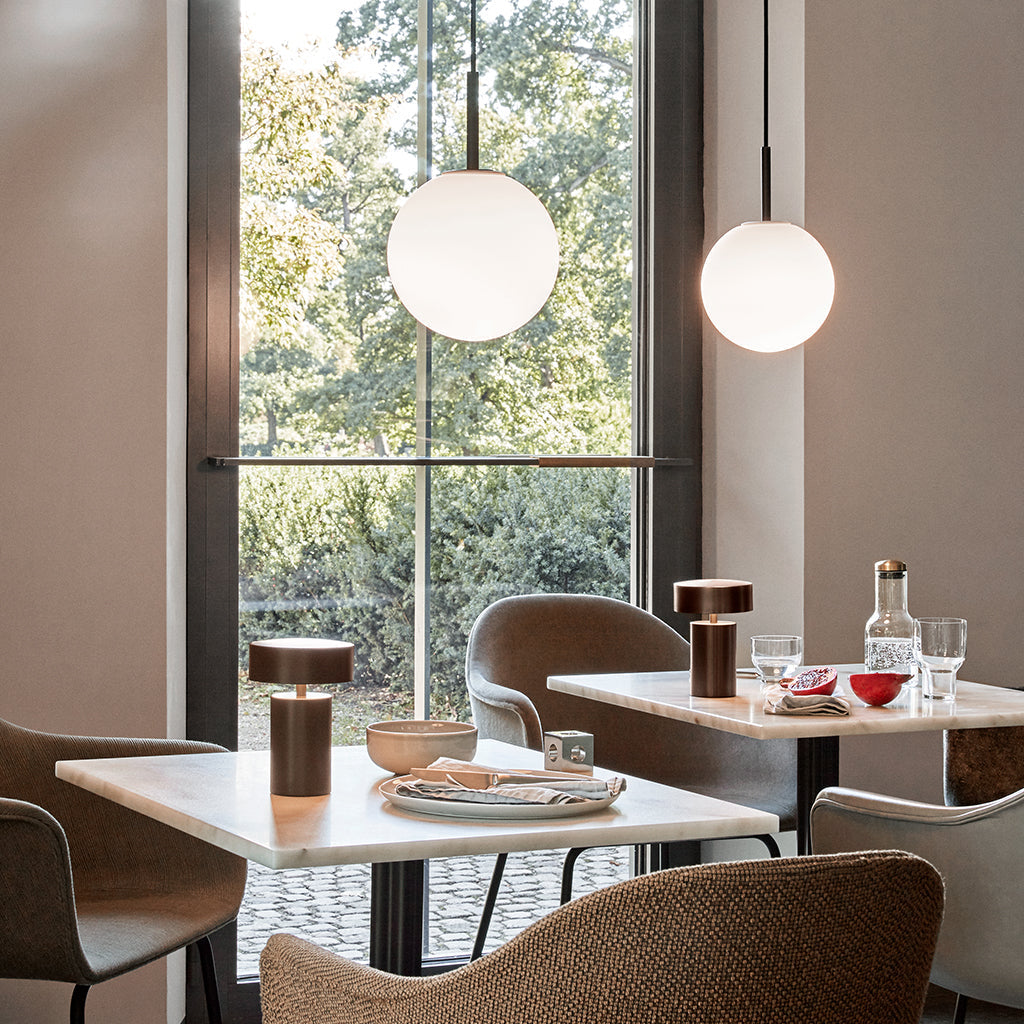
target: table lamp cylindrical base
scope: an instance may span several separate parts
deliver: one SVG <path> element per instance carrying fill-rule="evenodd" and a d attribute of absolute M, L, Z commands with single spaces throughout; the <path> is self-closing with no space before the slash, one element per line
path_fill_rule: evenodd
<path fill-rule="evenodd" d="M 736 695 L 736 622 L 721 620 L 714 622 L 697 620 L 690 623 L 691 662 L 690 673 L 691 695 L 699 697 L 731 697 Z"/>
<path fill-rule="evenodd" d="M 317 796 L 330 794 L 331 789 L 331 694 L 312 692 L 301 698 L 294 693 L 271 694 L 271 769 L 270 790 L 272 794 L 286 796 Z"/>

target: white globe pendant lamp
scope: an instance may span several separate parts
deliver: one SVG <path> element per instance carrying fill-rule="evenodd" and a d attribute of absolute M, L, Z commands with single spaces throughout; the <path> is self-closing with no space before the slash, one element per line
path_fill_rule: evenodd
<path fill-rule="evenodd" d="M 710 321 L 721 334 L 740 347 L 762 352 L 779 352 L 802 344 L 820 328 L 831 310 L 835 288 L 834 272 L 825 250 L 813 236 L 795 224 L 771 220 L 770 149 L 768 142 L 768 0 L 764 0 L 764 142 L 762 148 L 762 220 L 734 227 L 718 240 L 707 256 L 701 276 L 701 297 Z"/>
<path fill-rule="evenodd" d="M 524 325 L 540 311 L 554 287 L 559 261 L 559 245 L 553 222 L 544 205 L 529 189 L 503 173 L 479 169 L 479 126 L 478 79 L 476 68 L 476 0 L 471 3 L 471 69 L 467 75 L 467 169 L 446 172 L 420 186 L 401 207 L 391 227 L 387 247 L 388 272 L 399 300 L 420 323 L 434 332 L 456 340 L 476 342 L 499 338 Z"/>

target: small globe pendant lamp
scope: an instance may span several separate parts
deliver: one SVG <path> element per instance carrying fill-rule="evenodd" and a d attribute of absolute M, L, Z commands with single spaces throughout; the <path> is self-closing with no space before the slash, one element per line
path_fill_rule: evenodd
<path fill-rule="evenodd" d="M 503 173 L 479 169 L 479 78 L 476 68 L 476 2 L 471 0 L 471 69 L 467 74 L 467 169 L 446 172 L 420 186 L 401 207 L 392 225 L 387 246 L 387 260 L 391 282 L 400 301 L 418 321 L 434 332 L 459 341 L 476 342 L 500 337 L 524 325 L 538 313 L 551 293 L 558 272 L 559 248 L 554 225 L 545 207 L 529 189 Z"/>
<path fill-rule="evenodd" d="M 718 240 L 706 258 L 701 277 L 701 295 L 707 315 L 720 334 L 739 346 L 759 352 L 779 352 L 802 344 L 820 328 L 830 312 L 834 296 L 835 282 L 832 266 L 822 246 L 811 234 L 795 224 L 771 221 L 770 148 L 768 142 L 768 0 L 764 0 L 764 138 L 761 153 L 762 219 L 735 227 Z"/>

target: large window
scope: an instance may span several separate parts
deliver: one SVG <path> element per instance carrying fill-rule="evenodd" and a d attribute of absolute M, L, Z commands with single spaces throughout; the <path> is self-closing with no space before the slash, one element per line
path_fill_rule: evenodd
<path fill-rule="evenodd" d="M 482 165 L 510 173 L 540 196 L 556 223 L 563 257 L 554 293 L 536 319 L 505 338 L 475 346 L 431 335 L 401 308 L 388 284 L 384 248 L 394 212 L 419 181 L 464 162 L 469 6 L 419 0 L 359 4 L 336 0 L 335 36 L 319 49 L 274 36 L 253 0 L 192 0 L 190 28 L 190 276 L 189 733 L 233 746 L 264 746 L 266 694 L 244 677 L 248 641 L 274 635 L 332 636 L 357 644 L 357 679 L 336 701 L 336 742 L 359 742 L 366 720 L 395 716 L 469 717 L 463 673 L 466 636 L 477 614 L 499 596 L 532 591 L 600 593 L 631 600 L 672 621 L 670 582 L 699 572 L 700 319 L 695 292 L 702 242 L 700 4 L 653 0 L 581 3 L 576 0 L 478 0 Z"/>

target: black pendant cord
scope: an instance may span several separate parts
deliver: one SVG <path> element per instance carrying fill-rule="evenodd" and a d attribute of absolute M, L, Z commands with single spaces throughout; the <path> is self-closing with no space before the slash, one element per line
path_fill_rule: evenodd
<path fill-rule="evenodd" d="M 479 79 L 476 63 L 477 35 L 476 12 L 476 0 L 471 0 L 470 38 L 471 44 L 471 57 L 470 70 L 467 74 L 467 119 L 466 164 L 467 170 L 479 170 Z"/>
<path fill-rule="evenodd" d="M 769 29 L 768 14 L 769 0 L 764 0 L 763 37 L 763 143 L 761 153 L 762 221 L 771 221 L 771 156 L 769 142 Z"/>

